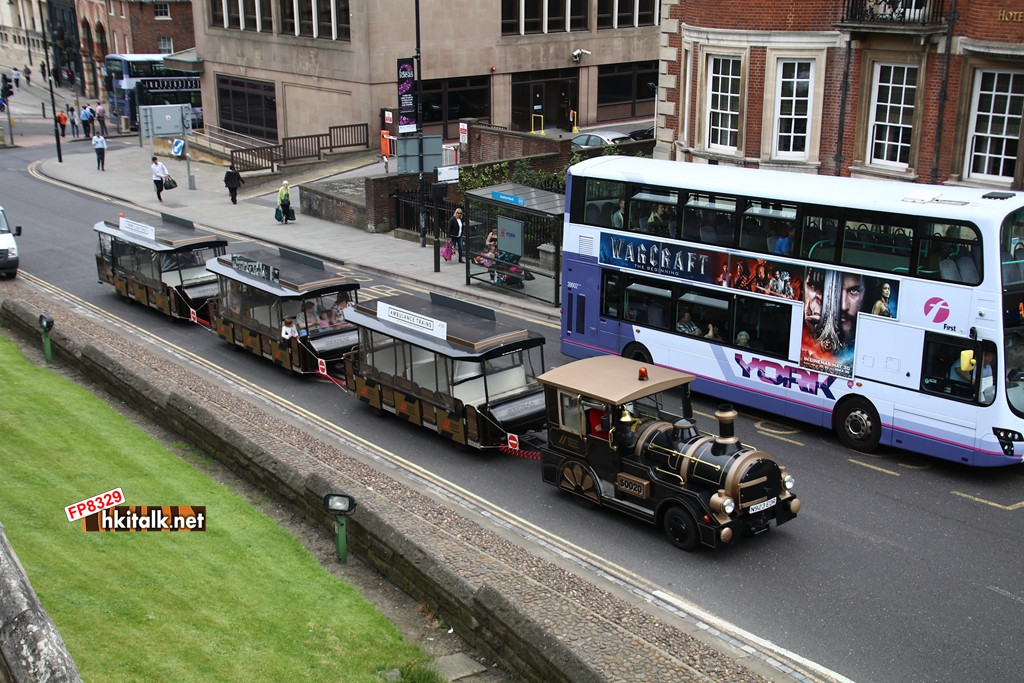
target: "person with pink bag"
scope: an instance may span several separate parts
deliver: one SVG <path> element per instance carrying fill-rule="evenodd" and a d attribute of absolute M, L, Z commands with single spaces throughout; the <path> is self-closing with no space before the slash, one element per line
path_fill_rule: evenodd
<path fill-rule="evenodd" d="M 445 260 L 450 260 L 452 256 L 453 246 L 458 248 L 458 262 L 463 264 L 463 237 L 464 233 L 463 210 L 461 206 L 456 208 L 453 215 L 448 223 L 448 241 L 445 246 L 448 247 L 448 255 Z M 442 247 L 442 256 L 444 256 L 444 247 Z"/>

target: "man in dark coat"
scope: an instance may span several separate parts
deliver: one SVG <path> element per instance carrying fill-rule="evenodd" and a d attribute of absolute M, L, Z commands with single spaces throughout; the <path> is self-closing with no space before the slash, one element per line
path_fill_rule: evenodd
<path fill-rule="evenodd" d="M 240 186 L 244 184 L 244 180 L 232 164 L 224 177 L 224 182 L 229 191 L 231 201 L 233 204 L 237 204 L 237 191 Z"/>
<path fill-rule="evenodd" d="M 457 247 L 459 257 L 458 262 L 463 263 L 463 238 L 464 232 L 463 209 L 458 206 L 449 221 L 447 230 L 448 234 L 448 238 L 452 241 L 453 246 Z"/>

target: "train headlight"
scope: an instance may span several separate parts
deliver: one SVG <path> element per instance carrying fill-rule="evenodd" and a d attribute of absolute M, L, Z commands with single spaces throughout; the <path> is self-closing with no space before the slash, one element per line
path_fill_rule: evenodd
<path fill-rule="evenodd" d="M 730 516 L 736 509 L 736 504 L 734 500 L 728 496 L 724 495 L 724 491 L 720 491 L 711 497 L 710 504 L 711 509 L 718 513 L 723 513 Z"/>
<path fill-rule="evenodd" d="M 787 490 L 792 490 L 795 485 L 795 479 L 792 475 L 786 474 L 783 479 L 784 485 Z"/>

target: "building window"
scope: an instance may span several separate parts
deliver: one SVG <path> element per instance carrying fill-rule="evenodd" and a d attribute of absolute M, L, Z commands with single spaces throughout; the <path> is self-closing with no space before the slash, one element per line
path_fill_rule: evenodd
<path fill-rule="evenodd" d="M 153 4 L 154 10 L 154 15 L 156 19 L 170 19 L 171 17 L 169 6 L 169 3 L 163 2 L 158 2 Z"/>
<path fill-rule="evenodd" d="M 976 73 L 974 82 L 969 129 L 967 139 L 967 178 L 989 181 L 1013 181 L 1020 145 L 1020 135 L 1024 105 L 1024 71 L 996 70 L 983 70 Z"/>
<path fill-rule="evenodd" d="M 458 119 L 466 117 L 489 120 L 490 116 L 490 76 L 476 76 L 474 77 L 430 80 L 423 81 L 423 120 L 424 130 L 439 131 L 444 139 L 452 139 L 458 135 Z"/>
<path fill-rule="evenodd" d="M 158 38 L 158 52 L 162 54 L 170 54 L 174 52 L 173 45 L 173 37 L 162 36 Z"/>
<path fill-rule="evenodd" d="M 657 95 L 658 75 L 658 61 L 647 61 L 642 62 L 598 66 L 597 97 L 597 121 L 603 121 L 626 118 L 650 117 L 654 115 Z"/>
<path fill-rule="evenodd" d="M 811 120 L 813 81 L 813 60 L 779 60 L 777 80 L 775 127 L 775 144 L 774 155 L 783 158 L 806 158 L 809 146 L 809 137 L 811 126 Z"/>
<path fill-rule="evenodd" d="M 712 148 L 734 150 L 738 149 L 741 83 L 741 59 L 732 57 L 722 57 L 710 56 L 709 62 L 707 124 L 707 147 Z"/>
<path fill-rule="evenodd" d="M 121 0 L 120 5 L 120 17 L 125 19 L 126 15 L 126 4 L 125 0 Z"/>
<path fill-rule="evenodd" d="M 542 33 L 553 33 L 566 31 L 568 16 L 568 30 L 574 31 L 587 30 L 587 12 L 588 0 L 502 0 L 502 35 L 518 35 Z"/>
<path fill-rule="evenodd" d="M 874 84 L 868 137 L 869 163 L 906 168 L 910 162 L 918 67 L 914 66 L 876 63 L 874 67 Z"/>
<path fill-rule="evenodd" d="M 218 125 L 227 130 L 257 138 L 277 142 L 278 136 L 276 97 L 274 84 L 240 79 L 223 76 L 217 76 L 217 103 L 219 120 Z"/>
<path fill-rule="evenodd" d="M 654 0 L 597 0 L 597 28 L 601 29 L 620 28 L 627 28 L 637 26 L 649 26 L 658 24 L 658 3 Z"/>
<path fill-rule="evenodd" d="M 115 14 L 114 0 L 107 0 L 108 12 L 109 16 L 114 16 Z"/>
<path fill-rule="evenodd" d="M 349 0 L 281 0 L 281 33 L 330 40 L 350 41 Z"/>

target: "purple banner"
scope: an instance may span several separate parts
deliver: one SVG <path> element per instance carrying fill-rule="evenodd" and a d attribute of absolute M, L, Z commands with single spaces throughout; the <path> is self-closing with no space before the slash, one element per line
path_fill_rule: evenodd
<path fill-rule="evenodd" d="M 402 58 L 397 61 L 399 113 L 399 133 L 413 132 L 417 131 L 416 111 L 417 113 L 415 58 Z"/>

